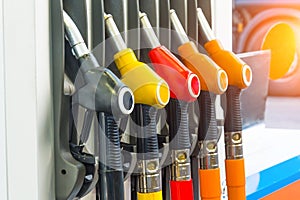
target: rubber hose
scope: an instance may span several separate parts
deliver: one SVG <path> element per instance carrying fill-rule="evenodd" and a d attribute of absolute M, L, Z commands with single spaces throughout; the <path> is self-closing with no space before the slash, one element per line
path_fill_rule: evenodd
<path fill-rule="evenodd" d="M 194 194 L 194 198 L 195 200 L 199 200 L 199 172 L 198 174 L 199 166 L 199 158 L 195 156 L 192 156 L 191 159 L 191 173 L 193 182 L 193 186 L 194 190 L 193 189 Z"/>
<path fill-rule="evenodd" d="M 157 111 L 155 108 L 151 108 L 151 106 L 139 104 L 136 107 L 138 116 L 137 119 L 140 119 L 135 123 L 140 126 L 137 132 L 137 148 L 138 158 L 141 159 L 146 160 L 159 158 L 158 143 L 156 128 L 156 117 Z"/>
<path fill-rule="evenodd" d="M 215 94 L 208 91 L 201 91 L 198 101 L 200 110 L 200 116 L 198 132 L 198 139 L 199 141 L 210 140 L 218 140 L 219 138 L 217 127 L 216 115 L 215 104 L 216 96 Z"/>
<path fill-rule="evenodd" d="M 242 131 L 242 123 L 241 114 L 240 101 L 240 97 L 241 89 L 235 86 L 228 86 L 228 88 L 226 92 L 226 110 L 224 128 L 225 132 L 231 132 Z"/>
<path fill-rule="evenodd" d="M 186 102 L 171 98 L 168 105 L 168 114 L 167 119 L 169 126 L 169 132 L 171 148 L 173 150 L 190 149 L 191 144 L 190 141 L 189 129 L 188 116 L 188 103 Z"/>
<path fill-rule="evenodd" d="M 109 170 L 111 169 L 118 170 L 122 170 L 121 153 L 119 135 L 119 128 L 117 123 L 112 115 L 108 114 L 104 114 L 105 118 L 105 134 L 107 141 L 108 139 L 106 146 L 105 151 L 106 149 L 106 156 L 107 160 L 106 161 L 106 166 L 107 164 Z"/>
<path fill-rule="evenodd" d="M 107 171 L 109 172 L 101 173 L 100 171 L 100 176 L 98 184 L 99 184 L 99 193 L 100 200 L 124 200 L 123 174 L 123 172 L 121 171 Z"/>
<path fill-rule="evenodd" d="M 100 197 L 100 200 L 124 200 L 124 192 L 123 181 L 124 183 L 123 175 L 121 153 L 120 144 L 119 129 L 118 124 L 115 120 L 113 116 L 105 113 L 104 118 L 103 130 L 104 134 L 100 134 L 100 157 L 103 156 L 103 158 L 100 163 L 100 167 L 99 174 L 100 172 L 100 177 L 98 185 Z M 101 120 L 101 116 L 98 114 L 98 120 Z"/>

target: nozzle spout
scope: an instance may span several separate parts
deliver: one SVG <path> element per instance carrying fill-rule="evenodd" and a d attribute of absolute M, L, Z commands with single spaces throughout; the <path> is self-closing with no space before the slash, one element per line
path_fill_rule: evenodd
<path fill-rule="evenodd" d="M 104 17 L 106 28 L 106 32 L 110 38 L 111 36 L 112 38 L 112 44 L 117 52 L 119 52 L 127 48 L 127 46 L 122 37 L 115 23 L 111 14 L 108 14 L 104 13 Z"/>
<path fill-rule="evenodd" d="M 161 46 L 161 45 L 155 33 L 147 16 L 145 13 L 140 12 L 139 15 L 140 21 L 141 19 L 141 24 L 143 29 L 142 30 L 146 38 L 148 43 L 152 49 L 157 47 Z"/>
<path fill-rule="evenodd" d="M 179 39 L 181 44 L 182 44 L 186 43 L 190 41 L 180 21 L 174 9 L 171 9 L 170 12 L 170 19 L 173 26 L 173 27 L 178 34 Z"/>
<path fill-rule="evenodd" d="M 65 32 L 65 36 L 66 38 L 69 42 L 72 49 L 72 51 L 74 55 L 77 59 L 84 57 L 84 56 L 89 54 L 89 51 L 80 32 L 75 24 L 69 15 L 64 11 L 63 12 L 63 16 Z"/>
<path fill-rule="evenodd" d="M 205 35 L 208 41 L 215 40 L 216 38 L 206 18 L 201 8 L 197 8 L 197 13 L 198 21 L 199 21 L 201 26 L 200 27 L 202 28 L 203 32 Z"/>

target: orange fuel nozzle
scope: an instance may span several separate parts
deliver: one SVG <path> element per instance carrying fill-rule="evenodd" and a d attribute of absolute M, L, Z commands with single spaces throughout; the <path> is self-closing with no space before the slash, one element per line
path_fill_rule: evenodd
<path fill-rule="evenodd" d="M 241 89 L 247 88 L 251 84 L 252 80 L 252 71 L 250 67 L 233 53 L 224 49 L 220 42 L 215 37 L 202 11 L 199 7 L 197 13 L 198 19 L 201 25 L 202 30 L 206 37 L 207 41 L 204 46 L 204 47 L 210 56 L 219 66 L 225 70 L 228 76 L 229 85 L 237 86 Z"/>

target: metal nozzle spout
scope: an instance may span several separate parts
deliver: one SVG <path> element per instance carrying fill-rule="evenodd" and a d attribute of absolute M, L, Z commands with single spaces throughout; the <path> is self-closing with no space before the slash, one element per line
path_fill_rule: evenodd
<path fill-rule="evenodd" d="M 201 26 L 200 26 L 208 41 L 215 40 L 216 38 L 206 18 L 201 8 L 197 8 L 197 16 Z"/>
<path fill-rule="evenodd" d="M 147 16 L 145 13 L 139 12 L 139 17 L 141 21 L 142 28 L 143 28 L 142 30 L 144 34 L 147 39 L 148 44 L 149 44 L 152 49 L 157 47 L 161 46 L 161 45 L 155 33 Z"/>
<path fill-rule="evenodd" d="M 170 19 L 173 26 L 175 30 L 178 34 L 179 39 L 181 44 L 182 44 L 186 43 L 190 41 L 180 21 L 174 9 L 171 9 L 170 12 Z"/>
<path fill-rule="evenodd" d="M 127 46 L 122 37 L 115 23 L 111 14 L 108 14 L 104 13 L 104 17 L 106 28 L 106 33 L 110 36 L 108 37 L 112 37 L 112 42 L 115 49 L 118 52 L 127 48 Z"/>
<path fill-rule="evenodd" d="M 90 53 L 84 41 L 80 32 L 75 24 L 69 15 L 64 11 L 63 12 L 63 16 L 65 32 L 65 35 L 72 49 L 74 55 L 77 59 L 89 54 Z"/>

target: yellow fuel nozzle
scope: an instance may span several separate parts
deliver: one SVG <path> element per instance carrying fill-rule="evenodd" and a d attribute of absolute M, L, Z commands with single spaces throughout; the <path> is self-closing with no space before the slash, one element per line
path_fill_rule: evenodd
<path fill-rule="evenodd" d="M 175 30 L 178 34 L 179 40 L 181 44 L 178 48 L 178 52 L 184 64 L 191 70 L 199 77 L 202 84 L 202 90 L 210 91 L 216 94 L 221 94 L 225 92 L 227 88 L 228 84 L 228 78 L 226 72 L 207 56 L 205 54 L 201 54 L 196 46 L 194 42 L 190 41 L 181 24 L 176 14 L 175 10 L 171 9 L 170 12 L 170 17 L 172 25 Z"/>
<path fill-rule="evenodd" d="M 250 67 L 233 53 L 224 49 L 219 41 L 215 37 L 202 11 L 199 7 L 197 13 L 198 19 L 201 25 L 202 30 L 206 37 L 207 41 L 204 46 L 204 47 L 210 56 L 219 66 L 225 70 L 228 76 L 228 81 L 230 85 L 236 86 L 241 89 L 247 88 L 252 82 L 252 71 Z"/>
<path fill-rule="evenodd" d="M 146 64 L 138 61 L 133 51 L 129 48 L 127 48 L 125 43 L 123 40 L 111 15 L 105 15 L 105 22 L 107 31 L 109 36 L 111 36 L 116 50 L 118 51 L 114 56 L 115 62 L 121 74 L 121 80 L 133 91 L 136 103 L 149 105 L 158 108 L 162 108 L 166 106 L 169 102 L 170 94 L 169 87 L 165 80 L 158 75 Z"/>
<path fill-rule="evenodd" d="M 167 83 L 143 62 L 139 62 L 131 49 L 127 48 L 119 52 L 114 56 L 116 64 L 122 76 L 122 81 L 130 87 L 134 94 L 135 98 L 135 102 L 138 103 L 154 106 L 158 108 L 162 108 L 162 107 L 166 106 L 169 101 L 170 95 L 169 87 Z"/>

